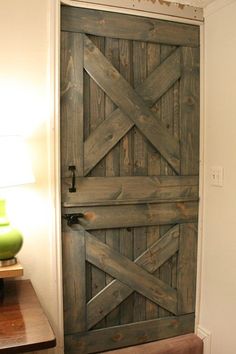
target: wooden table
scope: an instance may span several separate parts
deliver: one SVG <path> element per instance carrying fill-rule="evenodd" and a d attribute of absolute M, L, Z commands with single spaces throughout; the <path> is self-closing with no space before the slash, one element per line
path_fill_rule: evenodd
<path fill-rule="evenodd" d="M 56 343 L 56 339 L 46 316 L 43 311 L 30 281 L 28 280 L 13 280 L 4 282 L 4 297 L 0 301 L 0 353 L 8 354 L 9 353 L 22 353 L 55 347 Z"/>
<path fill-rule="evenodd" d="M 16 264 L 10 266 L 0 267 L 0 300 L 4 295 L 4 279 L 14 277 L 14 278 L 23 276 L 23 268 L 21 264 L 17 262 Z"/>
<path fill-rule="evenodd" d="M 23 276 L 23 268 L 21 264 L 17 262 L 16 264 L 9 266 L 4 267 L 0 267 L 0 278 L 3 279 L 13 277 L 19 277 Z"/>

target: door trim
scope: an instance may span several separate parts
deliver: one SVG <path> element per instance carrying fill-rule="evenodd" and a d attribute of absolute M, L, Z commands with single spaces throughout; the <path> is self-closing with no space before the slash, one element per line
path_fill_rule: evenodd
<path fill-rule="evenodd" d="M 67 0 L 55 0 L 49 2 L 50 6 L 49 51 L 49 72 L 50 90 L 48 94 L 50 98 L 50 120 L 48 125 L 49 137 L 49 169 L 50 197 L 51 205 L 54 210 L 52 220 L 49 226 L 51 234 L 51 278 L 54 285 L 54 298 L 56 303 L 57 313 L 57 317 L 53 319 L 52 324 L 54 328 L 57 339 L 57 343 L 56 354 L 64 354 L 64 336 L 63 313 L 63 297 L 62 266 L 61 223 L 60 175 L 60 93 L 60 12 L 61 4 L 65 4 L 87 8 L 101 9 L 105 11 L 111 11 L 111 7 L 99 5 L 95 3 L 93 4 L 84 1 L 75 3 Z M 201 69 L 200 82 L 200 171 L 199 175 L 200 179 L 199 194 L 200 192 L 199 213 L 198 242 L 197 277 L 196 314 L 196 328 L 199 323 L 199 313 L 201 286 L 202 252 L 202 241 L 203 207 L 202 203 L 204 190 L 203 180 L 204 146 L 204 126 L 205 122 L 204 115 L 204 74 L 203 70 L 204 66 L 204 24 L 198 21 L 184 19 L 186 18 L 175 17 L 153 13 L 121 8 L 117 7 L 112 11 L 123 13 L 149 17 L 184 23 L 196 24 L 200 26 L 200 50 L 201 54 L 200 65 Z"/>
<path fill-rule="evenodd" d="M 62 4 L 77 7 L 84 7 L 92 9 L 114 12 L 134 14 L 147 17 L 152 18 L 166 19 L 167 16 L 169 21 L 175 21 L 189 23 L 193 24 L 193 22 L 199 25 L 199 22 L 203 22 L 203 8 L 198 7 L 189 5 L 182 6 L 177 3 L 169 2 L 167 7 L 164 2 L 142 1 L 126 0 L 125 5 L 123 0 L 61 0 Z"/>

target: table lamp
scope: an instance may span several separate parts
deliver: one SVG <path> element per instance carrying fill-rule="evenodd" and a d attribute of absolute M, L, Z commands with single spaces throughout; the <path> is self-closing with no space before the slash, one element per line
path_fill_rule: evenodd
<path fill-rule="evenodd" d="M 0 134 L 0 148 L 1 158 L 0 181 L 0 193 L 2 188 L 7 188 L 13 186 L 25 184 L 34 182 L 34 178 L 28 153 L 25 141 L 21 136 L 6 135 L 2 136 Z M 21 248 L 23 241 L 22 234 L 16 228 L 12 227 L 6 213 L 6 205 L 5 200 L 0 198 L 0 267 L 12 265 L 17 262 L 15 257 Z"/>

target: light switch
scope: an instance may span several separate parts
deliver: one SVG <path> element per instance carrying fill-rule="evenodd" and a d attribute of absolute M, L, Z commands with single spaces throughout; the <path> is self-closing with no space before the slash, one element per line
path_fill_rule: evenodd
<path fill-rule="evenodd" d="M 221 166 L 212 166 L 211 168 L 210 177 L 211 185 L 213 186 L 217 186 L 222 187 L 223 185 L 223 167 Z"/>

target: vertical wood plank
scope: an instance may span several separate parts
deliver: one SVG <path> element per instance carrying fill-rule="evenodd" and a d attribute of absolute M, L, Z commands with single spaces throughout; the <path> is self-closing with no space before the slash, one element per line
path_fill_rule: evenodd
<path fill-rule="evenodd" d="M 85 239 L 83 230 L 79 231 L 74 231 L 68 227 L 64 222 L 63 231 L 63 275 L 64 297 L 64 321 L 65 333 L 71 333 L 86 331 L 86 280 L 85 253 Z"/>
<path fill-rule="evenodd" d="M 90 129 L 90 134 L 94 131 L 105 118 L 105 94 L 95 82 L 90 77 L 90 94 L 89 92 L 90 100 L 90 119 L 89 123 Z M 106 283 L 106 277 L 105 273 L 96 267 L 92 266 L 91 274 L 92 284 L 92 297 L 105 287 Z M 97 177 L 95 176 L 105 177 L 106 173 L 106 162 L 105 158 L 99 162 L 91 172 L 89 176 Z M 97 47 L 104 53 L 105 45 L 105 41 L 103 37 L 90 36 L 90 38 Z M 93 235 L 95 235 L 100 241 L 105 243 L 106 239 L 106 232 L 103 230 L 93 231 Z M 94 327 L 94 329 L 105 328 L 105 319 L 104 319 Z"/>
<path fill-rule="evenodd" d="M 143 42 L 137 42 L 133 41 L 133 78 L 134 82 L 133 83 L 135 88 L 144 81 L 147 76 L 147 44 Z M 134 134 L 134 175 L 147 175 L 147 145 L 146 140 L 138 129 L 135 127 L 133 128 Z M 137 258 L 142 252 L 146 250 L 147 246 L 146 227 L 134 228 L 134 258 Z M 138 321 L 145 320 L 146 316 L 146 299 L 139 294 L 135 293 L 134 298 L 134 321 Z"/>
<path fill-rule="evenodd" d="M 84 69 L 84 97 L 83 101 L 84 111 L 84 141 L 87 139 L 90 133 L 90 90 L 90 78 L 87 72 Z"/>
<path fill-rule="evenodd" d="M 147 74 L 150 75 L 154 70 L 161 62 L 161 46 L 157 44 L 148 43 L 147 46 Z M 148 173 L 150 176 L 153 175 L 160 175 L 161 159 L 161 157 L 158 151 L 149 144 L 148 147 Z M 161 119 L 161 111 L 160 113 L 161 107 L 161 103 L 159 99 L 154 105 L 153 104 L 152 110 L 157 118 L 157 119 Z"/>
<path fill-rule="evenodd" d="M 120 141 L 120 176 L 131 176 L 133 173 L 133 133 L 131 129 Z M 119 49 L 120 73 L 132 86 L 133 84 L 132 58 L 132 42 L 125 40 L 119 40 Z"/>
<path fill-rule="evenodd" d="M 199 175 L 199 111 L 200 107 L 199 102 L 200 91 L 199 74 L 200 59 L 199 58 L 199 49 L 188 48 L 182 48 L 182 74 L 180 82 L 180 90 L 181 94 L 180 101 L 181 124 L 180 133 L 181 142 L 180 146 L 181 152 L 181 175 L 187 175 L 191 174 L 194 175 Z"/>
<path fill-rule="evenodd" d="M 133 173 L 133 133 L 131 129 L 121 140 L 120 143 L 120 176 L 131 176 Z M 125 40 L 119 40 L 119 48 L 120 72 L 123 77 L 132 85 L 133 84 L 132 59 L 132 42 Z M 133 261 L 133 228 L 125 229 L 127 228 L 120 228 L 120 253 Z M 133 293 L 120 306 L 120 324 L 125 324 L 133 322 Z"/>
<path fill-rule="evenodd" d="M 174 114 L 174 108 L 173 110 L 174 104 L 174 91 L 172 86 L 163 96 L 161 99 L 161 119 L 166 129 L 173 133 L 174 119 L 173 120 Z M 173 170 L 169 165 L 164 158 L 161 158 L 161 174 L 164 175 L 171 175 L 175 174 Z M 175 49 L 175 47 L 162 45 L 161 48 L 161 61 L 164 61 Z"/>
<path fill-rule="evenodd" d="M 89 121 L 90 123 L 90 80 L 89 76 L 85 70 L 84 71 L 84 98 L 83 102 L 84 110 L 84 140 L 88 139 L 90 127 Z M 88 263 L 86 263 L 86 293 L 87 303 L 92 297 L 92 266 Z"/>
<path fill-rule="evenodd" d="M 90 135 L 100 124 L 105 118 L 105 95 L 103 91 L 91 77 L 90 79 L 90 94 L 89 92 L 90 100 L 90 118 L 89 123 Z M 105 159 L 102 159 L 94 168 L 90 174 L 92 176 L 96 176 L 105 177 Z M 104 38 L 100 37 L 91 36 L 90 38 L 94 44 L 98 47 L 101 52 L 104 53 Z"/>
<path fill-rule="evenodd" d="M 106 176 L 112 177 L 113 176 L 119 176 L 119 157 L 120 153 L 119 148 L 119 143 L 106 155 Z M 105 38 L 105 55 L 110 62 L 115 66 L 115 68 L 119 69 L 119 42 L 117 39 Z M 117 229 L 106 230 L 106 243 L 115 250 L 119 251 L 119 230 Z M 113 310 L 110 314 L 106 316 L 106 327 L 114 326 L 119 324 L 119 307 L 118 309 Z M 116 107 L 107 95 L 105 97 L 105 116 L 108 117 Z M 106 275 L 106 284 L 109 284 L 113 279 L 110 275 Z"/>
<path fill-rule="evenodd" d="M 119 158 L 120 153 L 119 144 L 118 144 L 107 154 L 106 159 L 106 176 L 119 176 Z M 105 55 L 107 58 L 118 71 L 119 69 L 119 41 L 115 39 L 107 38 L 106 37 L 105 48 Z M 112 101 L 106 94 L 105 96 L 105 117 L 109 117 L 109 116 L 116 108 L 115 104 Z"/>
<path fill-rule="evenodd" d="M 159 65 L 161 61 L 160 54 L 160 45 L 156 44 L 148 43 L 147 46 L 147 74 L 150 75 L 153 70 Z M 160 155 L 149 143 L 148 148 L 148 175 L 152 176 L 156 176 L 160 175 Z M 160 235 L 160 230 L 159 226 L 149 226 L 147 229 L 147 247 L 150 247 L 153 243 L 159 239 Z M 158 317 L 158 306 L 149 300 L 147 298 L 146 303 L 146 319 L 149 320 L 154 319 Z M 158 102 L 153 105 L 152 110 L 160 120 L 160 102 Z M 159 269 L 155 273 L 155 277 L 159 277 Z"/>
<path fill-rule="evenodd" d="M 182 76 L 180 82 L 180 131 L 181 143 L 180 147 L 181 151 L 181 175 L 198 175 L 199 171 L 199 96 L 200 87 L 199 78 L 199 48 L 194 49 L 187 47 L 182 47 Z M 178 309 L 179 313 L 190 313 L 195 311 L 195 294 L 196 272 L 197 244 L 197 224 L 180 225 L 180 244 L 177 269 Z"/>
<path fill-rule="evenodd" d="M 180 82 L 178 81 L 174 84 L 173 89 L 173 133 L 176 138 L 180 139 Z M 172 279 L 171 283 L 173 288 L 177 289 L 177 270 L 178 258 L 178 254 L 175 254 L 172 258 L 171 260 L 172 264 Z"/>
<path fill-rule="evenodd" d="M 171 132 L 173 132 L 174 120 L 174 114 L 173 105 L 174 101 L 173 88 L 172 86 L 163 96 L 161 99 L 161 119 L 167 129 Z M 170 259 L 160 269 L 160 278 L 168 284 L 171 285 L 172 275 L 172 264 Z M 173 175 L 174 173 L 173 169 L 169 165 L 163 157 L 161 157 L 161 167 L 160 169 L 161 175 Z M 171 46 L 161 45 L 161 61 L 163 61 L 174 51 L 175 47 Z M 169 225 L 165 225 L 160 227 L 160 235 L 162 236 L 166 233 L 170 226 Z M 171 314 L 169 312 L 161 308 L 159 311 L 160 318 L 161 317 L 169 316 Z"/>
<path fill-rule="evenodd" d="M 71 165 L 76 165 L 76 176 L 83 176 L 83 129 L 84 131 L 83 124 L 83 34 L 75 33 L 62 32 L 61 37 L 61 168 L 62 178 L 71 175 L 67 167 Z"/>
<path fill-rule="evenodd" d="M 132 260 L 133 260 L 133 229 L 131 228 L 121 228 L 120 231 L 120 253 L 126 257 Z M 134 322 L 133 321 L 133 311 L 134 297 L 132 293 L 126 300 L 124 300 L 120 306 L 120 324 L 125 324 Z"/>
<path fill-rule="evenodd" d="M 180 240 L 179 249 L 178 272 L 177 286 L 178 288 L 178 312 L 182 314 L 191 313 L 195 311 L 196 278 L 197 256 L 197 224 L 190 223 L 192 224 L 180 224 Z"/>

